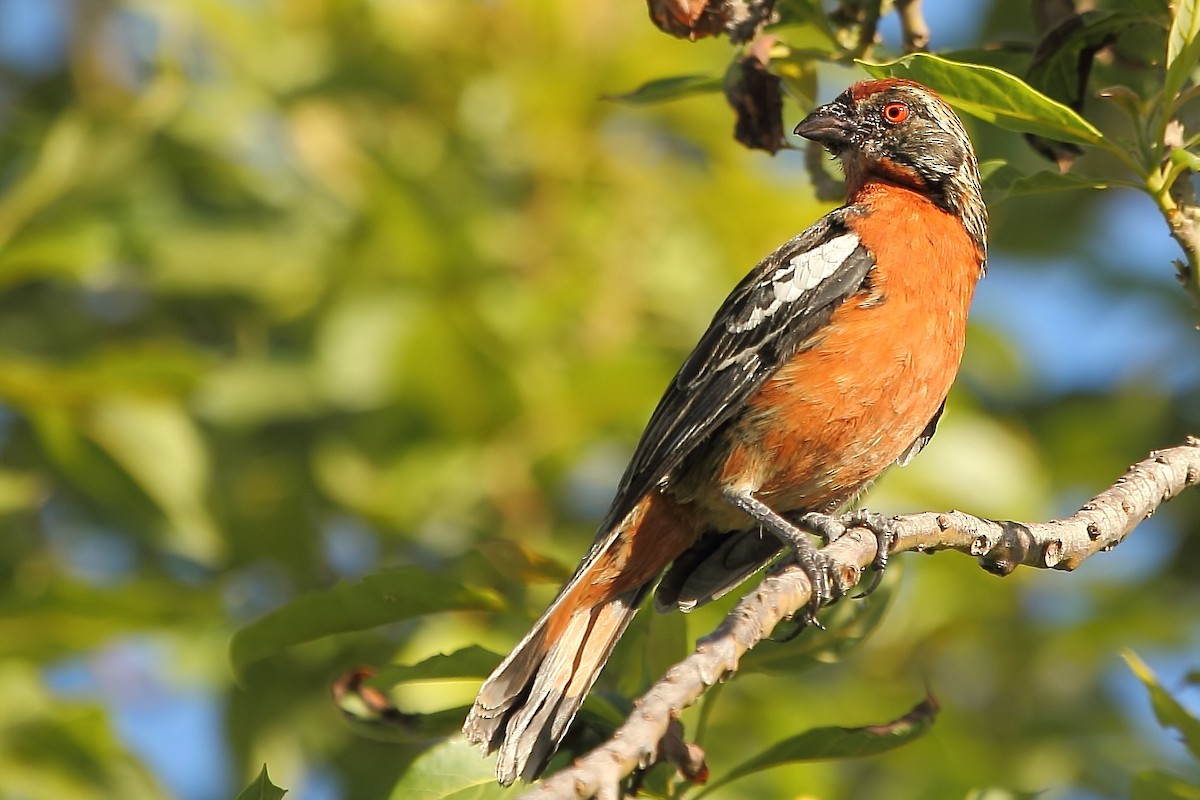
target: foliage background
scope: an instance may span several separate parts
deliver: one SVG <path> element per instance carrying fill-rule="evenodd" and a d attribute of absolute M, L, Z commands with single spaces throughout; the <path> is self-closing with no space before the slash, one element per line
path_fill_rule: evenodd
<path fill-rule="evenodd" d="M 478 642 L 500 653 L 516 641 L 586 544 L 647 414 L 721 298 L 758 258 L 829 208 L 813 199 L 800 152 L 750 153 L 731 142 L 732 117 L 718 94 L 638 107 L 603 100 L 665 74 L 722 74 L 731 56 L 725 41 L 678 42 L 652 29 L 641 2 L 342 0 L 3 0 L 0 5 L 0 797 L 230 798 L 267 762 L 273 779 L 303 800 L 385 797 L 423 746 L 373 741 L 347 726 L 328 696 L 333 679 L 359 664 L 411 663 Z M 717 797 L 961 797 L 988 788 L 1063 798 L 1126 797 L 1134 774 L 1157 767 L 1200 778 L 1177 744 L 1153 724 L 1143 690 L 1118 656 L 1130 646 L 1179 691 L 1200 650 L 1200 499 L 1180 497 L 1116 552 L 1067 575 L 1023 571 L 1001 582 L 954 555 L 902 558 L 876 603 L 892 598 L 881 628 L 858 648 L 813 659 L 774 652 L 774 674 L 740 674 L 713 704 L 705 743 L 716 775 L 783 737 L 815 725 L 860 725 L 895 718 L 931 687 L 944 709 L 929 736 L 880 758 L 797 765 L 752 776 L 719 790 Z M 1171 276 L 1177 250 L 1147 198 L 1116 190 L 1021 197 L 993 202 L 991 274 L 979 292 L 964 371 L 937 439 L 912 467 L 891 473 L 867 501 L 880 512 L 952 507 L 1009 518 L 1044 518 L 1070 509 L 1148 451 L 1200 430 L 1200 369 L 1193 310 Z M 233 677 L 227 654 L 232 632 L 300 595 L 393 566 L 417 593 L 436 591 L 435 577 L 464 582 L 490 611 L 425 614 L 288 648 Z M 1038 38 L 1025 3 L 926 3 L 937 50 Z M 634 693 L 683 642 L 712 628 L 720 609 L 639 623 L 605 685 Z M 468 703 L 477 680 L 397 689 L 401 708 L 427 712 Z M 968 121 L 982 157 L 1042 168 L 1020 137 Z M 830 98 L 862 73 L 833 65 L 819 72 L 818 97 Z M 1088 107 L 1101 126 L 1120 124 L 1112 108 Z M 787 128 L 805 112 L 789 105 Z"/>

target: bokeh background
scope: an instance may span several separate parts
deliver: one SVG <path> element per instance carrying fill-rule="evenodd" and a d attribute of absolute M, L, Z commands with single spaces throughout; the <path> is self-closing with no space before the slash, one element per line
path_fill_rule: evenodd
<path fill-rule="evenodd" d="M 410 663 L 476 642 L 502 653 L 516 641 L 587 543 L 653 403 L 727 291 L 757 259 L 830 208 L 814 199 L 801 152 L 751 153 L 732 142 L 732 116 L 718 93 L 644 107 L 604 99 L 665 75 L 722 73 L 732 56 L 727 41 L 677 42 L 651 27 L 643 3 L 546 0 L 0 0 L 0 798 L 232 798 L 262 764 L 299 800 L 384 797 L 421 748 L 361 737 L 342 721 L 328 694 L 335 676 L 360 664 Z M 930 735 L 882 758 L 791 766 L 730 784 L 718 797 L 959 797 L 990 788 L 1082 799 L 1126 796 L 1132 774 L 1155 767 L 1198 778 L 1183 749 L 1154 723 L 1145 693 L 1119 656 L 1133 648 L 1186 703 L 1200 707 L 1186 675 L 1200 666 L 1200 498 L 1195 491 L 1164 508 L 1121 547 L 1068 575 L 1024 571 L 999 581 L 956 554 L 899 557 L 882 596 L 892 601 L 880 630 L 841 659 L 793 674 L 738 676 L 714 704 L 706 746 L 716 772 L 807 726 L 879 723 L 901 714 L 932 687 L 944 710 Z M 879 512 L 959 508 L 983 515 L 1036 520 L 1069 511 L 1149 451 L 1200 431 L 1199 317 L 1172 276 L 1177 249 L 1149 199 L 1132 191 L 1110 190 L 1013 198 L 993 203 L 991 272 L 978 293 L 964 370 L 936 440 L 912 467 L 891 472 L 867 500 Z M 231 632 L 302 594 L 394 566 L 417 566 L 493 589 L 503 611 L 438 615 L 292 647 L 235 681 L 226 657 Z M 1026 3 L 927 1 L 935 50 L 1037 39 Z M 982 156 L 1043 168 L 1020 137 L 967 120 Z M 400 695 L 406 710 L 431 710 L 470 700 L 472 683 Z M 508 541 L 548 560 L 529 582 L 510 568 Z M 823 66 L 818 95 L 830 98 L 862 73 Z M 719 607 L 687 618 L 691 637 L 711 629 Z M 789 130 L 806 109 L 784 109 Z M 899 39 L 889 16 L 884 44 Z"/>

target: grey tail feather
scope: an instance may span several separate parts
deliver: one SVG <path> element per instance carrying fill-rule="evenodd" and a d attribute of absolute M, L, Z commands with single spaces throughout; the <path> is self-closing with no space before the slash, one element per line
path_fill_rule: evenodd
<path fill-rule="evenodd" d="M 509 785 L 517 778 L 532 782 L 556 751 L 615 644 L 632 619 L 652 584 L 646 584 L 594 607 L 575 612 L 554 641 L 547 641 L 547 624 L 561 604 L 555 601 L 521 642 L 485 682 L 463 726 L 464 736 L 488 753 L 500 750 L 495 772 L 500 783 Z"/>
<path fill-rule="evenodd" d="M 701 537 L 681 556 L 677 557 L 662 579 L 655 593 L 655 608 L 661 612 L 678 609 L 686 612 L 726 594 L 771 561 L 784 546 L 779 538 L 756 528 L 730 533 L 710 532 Z"/>

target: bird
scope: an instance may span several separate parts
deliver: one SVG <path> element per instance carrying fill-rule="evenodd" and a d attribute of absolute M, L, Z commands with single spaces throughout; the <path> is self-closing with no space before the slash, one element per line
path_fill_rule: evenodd
<path fill-rule="evenodd" d="M 483 684 L 463 726 L 464 736 L 488 754 L 499 749 L 495 775 L 502 784 L 535 780 L 553 755 L 622 633 L 653 588 L 656 609 L 687 611 L 726 593 L 789 549 L 814 585 L 810 614 L 832 598 L 830 565 L 810 541 L 811 534 L 836 535 L 850 517 L 839 515 L 892 464 L 907 464 L 932 438 L 964 352 L 968 311 L 976 285 L 987 269 L 987 216 L 974 149 L 960 118 L 934 90 L 907 79 L 885 78 L 859 81 L 803 119 L 793 132 L 823 147 L 842 165 L 848 201 L 762 259 L 734 289 L 666 389 L 648 422 L 590 549 L 541 617 Z M 877 573 L 886 562 L 888 530 L 881 516 L 854 514 L 879 534 Z"/>

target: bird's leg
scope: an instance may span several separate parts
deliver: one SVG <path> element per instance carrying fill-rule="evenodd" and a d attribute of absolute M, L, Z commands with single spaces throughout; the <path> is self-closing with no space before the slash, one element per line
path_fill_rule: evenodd
<path fill-rule="evenodd" d="M 835 541 L 843 535 L 849 527 L 865 527 L 875 535 L 877 542 L 876 555 L 871 565 L 873 575 L 870 583 L 864 591 L 854 597 L 858 599 L 867 596 L 877 588 L 887 566 L 890 549 L 896 538 L 894 519 L 866 509 L 856 509 L 839 517 L 815 512 L 807 512 L 791 520 L 798 526 L 822 537 L 826 544 Z"/>
<path fill-rule="evenodd" d="M 722 494 L 725 500 L 754 518 L 763 528 L 779 538 L 793 550 L 797 562 L 811 582 L 812 593 L 807 613 L 808 621 L 815 622 L 816 611 L 842 594 L 842 587 L 827 556 L 817 550 L 807 536 L 810 532 L 821 536 L 823 531 L 810 529 L 802 517 L 796 525 L 780 515 L 754 496 L 749 489 L 727 488 Z"/>

